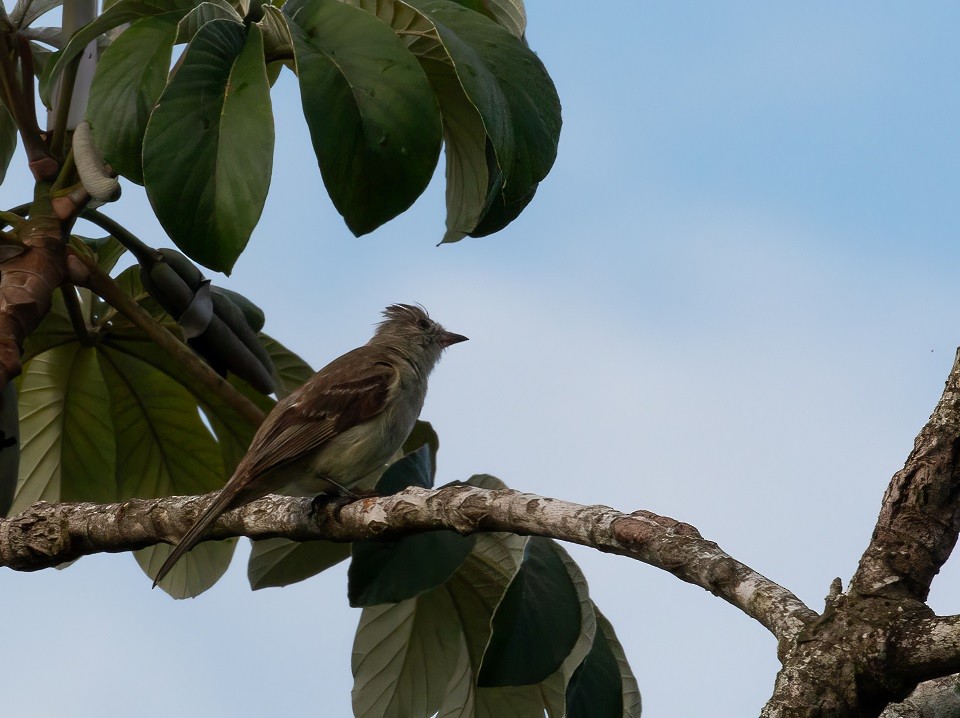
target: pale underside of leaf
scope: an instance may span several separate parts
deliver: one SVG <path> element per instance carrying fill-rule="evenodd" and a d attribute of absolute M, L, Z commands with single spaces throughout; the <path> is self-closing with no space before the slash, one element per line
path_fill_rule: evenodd
<path fill-rule="evenodd" d="M 56 347 L 34 358 L 25 365 L 19 388 L 21 446 L 20 479 L 11 512 L 17 513 L 37 500 L 58 501 L 64 499 L 115 500 L 115 485 L 112 479 L 114 463 L 113 429 L 109 409 L 109 400 L 94 350 L 73 343 Z"/>

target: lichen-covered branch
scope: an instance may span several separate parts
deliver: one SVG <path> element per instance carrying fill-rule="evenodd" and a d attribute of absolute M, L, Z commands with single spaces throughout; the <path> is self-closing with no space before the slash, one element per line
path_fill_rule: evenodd
<path fill-rule="evenodd" d="M 420 531 L 450 529 L 466 534 L 481 531 L 503 531 L 554 538 L 637 559 L 670 572 L 723 598 L 763 624 L 782 642 L 792 640 L 816 615 L 791 593 L 723 552 L 715 543 L 703 539 L 692 526 L 644 511 L 626 514 L 604 506 L 586 506 L 509 490 L 488 490 L 459 484 L 434 491 L 413 487 L 395 495 L 333 502 L 315 507 L 309 499 L 270 496 L 225 514 L 206 535 L 209 540 L 238 536 L 264 538 L 281 536 L 296 540 L 324 539 L 345 542 L 363 539 L 396 537 Z M 37 503 L 19 515 L 0 522 L 0 566 L 27 571 L 49 567 L 92 553 L 129 551 L 161 542 L 174 543 L 192 524 L 202 508 L 211 500 L 211 495 L 128 501 L 114 505 Z"/>
<path fill-rule="evenodd" d="M 896 649 L 894 659 L 897 669 L 907 675 L 918 676 L 922 679 L 935 675 L 946 676 L 960 671 L 960 616 L 949 616 L 945 617 L 932 617 L 910 623 L 896 640 Z"/>
<path fill-rule="evenodd" d="M 862 595 L 925 600 L 932 580 L 949 557 L 960 533 L 960 351 L 958 353 L 941 398 L 929 420 L 915 440 L 914 448 L 902 469 L 894 475 L 884 495 L 880 514 L 870 543 L 852 580 L 852 589 Z"/>

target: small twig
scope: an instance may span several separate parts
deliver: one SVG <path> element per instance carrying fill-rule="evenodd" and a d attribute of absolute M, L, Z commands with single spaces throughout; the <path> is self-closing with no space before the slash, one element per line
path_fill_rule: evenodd
<path fill-rule="evenodd" d="M 84 281 L 77 280 L 78 283 L 94 292 L 146 334 L 148 338 L 173 356 L 176 361 L 199 382 L 215 393 L 244 419 L 254 426 L 259 426 L 265 418 L 264 412 L 216 372 L 189 348 L 168 330 L 157 322 L 135 301 L 118 286 L 109 275 L 101 270 L 93 260 L 78 253 L 74 255 L 86 266 L 88 273 Z"/>

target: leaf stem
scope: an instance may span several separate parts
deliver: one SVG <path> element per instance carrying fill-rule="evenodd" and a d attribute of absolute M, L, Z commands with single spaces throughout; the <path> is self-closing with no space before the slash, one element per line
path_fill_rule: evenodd
<path fill-rule="evenodd" d="M 111 218 L 96 210 L 87 208 L 83 210 L 80 217 L 91 222 L 106 231 L 131 252 L 140 264 L 151 263 L 159 260 L 160 256 L 157 250 L 146 244 L 126 228 Z"/>
<path fill-rule="evenodd" d="M 91 346 L 95 343 L 89 329 L 81 309 L 74 285 L 65 282 L 60 288 L 72 326 L 81 346 L 87 347 Z"/>
<path fill-rule="evenodd" d="M 264 412 L 239 391 L 212 369 L 188 347 L 164 327 L 157 322 L 138 304 L 106 273 L 90 258 L 76 253 L 76 257 L 85 264 L 89 272 L 87 280 L 82 284 L 107 302 L 146 334 L 148 338 L 170 354 L 184 369 L 205 386 L 215 393 L 244 419 L 254 426 L 259 426 L 265 418 Z"/>

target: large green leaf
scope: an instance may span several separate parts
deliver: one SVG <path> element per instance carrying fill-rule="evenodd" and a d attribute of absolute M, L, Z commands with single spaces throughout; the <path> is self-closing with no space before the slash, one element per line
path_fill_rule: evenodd
<path fill-rule="evenodd" d="M 449 697 L 461 654 L 465 655 L 468 665 L 465 692 L 472 700 L 474 680 L 469 656 L 474 656 L 477 664 L 489 634 L 489 622 L 495 608 L 519 564 L 525 539 L 507 534 L 484 534 L 479 537 L 474 550 L 457 572 L 444 584 L 398 604 L 364 608 L 355 642 L 352 662 L 355 681 L 353 693 L 354 712 L 359 716 L 432 716 Z"/>
<path fill-rule="evenodd" d="M 352 559 L 348 574 L 348 598 L 352 606 L 366 606 L 398 602 L 415 596 L 446 581 L 458 568 L 472 549 L 476 540 L 476 536 L 462 536 L 452 531 L 436 531 L 410 535 L 394 540 L 369 540 L 352 543 Z M 397 461 L 388 468 L 378 482 L 375 490 L 382 494 L 395 493 L 409 486 L 431 488 L 433 484 L 432 450 L 429 443 L 423 443 L 420 448 Z"/>
<path fill-rule="evenodd" d="M 441 147 L 441 122 L 435 96 L 419 63 L 391 30 L 365 12 L 335 0 L 288 0 L 283 7 L 293 34 L 303 108 L 324 182 L 333 202 L 351 230 L 358 235 L 368 233 L 408 208 L 426 187 L 432 175 Z"/>
<path fill-rule="evenodd" d="M 77 338 L 66 310 L 62 292 L 68 290 L 62 287 L 52 295 L 51 309 L 43 319 L 35 330 L 28 335 L 24 342 L 24 351 L 21 362 L 25 364 L 34 357 L 55 347 L 76 342 Z"/>
<path fill-rule="evenodd" d="M 99 357 L 110 394 L 111 408 L 116 434 L 118 488 L 121 498 L 203 494 L 222 487 L 224 472 L 217 442 L 200 420 L 195 399 L 187 390 L 163 372 L 112 347 L 101 345 Z M 227 568 L 235 545 L 235 540 L 220 542 L 204 542 L 187 554 L 160 584 L 162 588 L 176 598 L 195 596 L 215 583 Z M 136 552 L 137 561 L 151 577 L 171 549 L 167 546 L 156 546 Z"/>
<path fill-rule="evenodd" d="M 527 541 L 523 562 L 498 607 L 492 622 L 492 637 L 486 649 L 478 682 L 479 686 L 519 686 L 539 683 L 558 670 L 573 649 L 581 633 L 583 620 L 578 589 L 561 556 L 559 546 L 549 539 L 534 537 Z"/>
<path fill-rule="evenodd" d="M 361 616 L 352 652 L 352 668 L 355 682 L 352 693 L 354 714 L 358 718 L 402 718 L 433 715 L 439 707 L 463 642 L 457 623 L 456 607 L 450 593 L 444 585 L 398 604 L 366 607 Z"/>
<path fill-rule="evenodd" d="M 449 0 L 348 0 L 389 24 L 421 62 L 436 94 L 443 120 L 447 175 L 447 230 L 443 242 L 457 241 L 465 235 L 482 236 L 500 230 L 519 215 L 554 162 L 560 127 L 560 108 L 555 89 L 541 62 L 521 38 L 526 18 L 519 0 L 453 2 Z"/>
<path fill-rule="evenodd" d="M 326 541 L 297 542 L 282 538 L 253 541 L 248 567 L 248 578 L 252 591 L 264 588 L 285 586 L 305 580 L 350 557 L 351 544 Z"/>
<path fill-rule="evenodd" d="M 110 409 L 110 400 L 95 350 L 81 347 L 75 342 L 50 349 L 26 362 L 19 384 L 21 454 L 19 483 L 11 511 L 17 513 L 36 501 L 84 500 L 108 503 L 118 499 L 117 485 L 114 479 L 114 429 Z"/>
<path fill-rule="evenodd" d="M 121 175 L 139 184 L 143 184 L 142 154 L 143 137 L 149 117 L 166 83 L 177 26 L 175 19 L 163 15 L 142 19 L 132 24 L 108 47 L 99 60 L 91 86 L 87 117 L 91 124 L 97 145 L 106 161 Z"/>
<path fill-rule="evenodd" d="M 164 91 L 148 123 L 144 139 L 143 164 L 145 187 L 158 218 L 173 241 L 191 258 L 215 270 L 228 272 L 245 246 L 262 212 L 271 176 L 274 134 L 261 31 L 254 25 L 245 29 L 242 24 L 223 19 L 210 21 L 199 30 L 185 51 L 179 68 Z"/>
<path fill-rule="evenodd" d="M 176 22 L 195 6 L 199 4 L 200 0 L 120 0 L 108 8 L 92 22 L 80 28 L 75 32 L 62 50 L 54 54 L 52 62 L 46 62 L 39 85 L 39 91 L 46 107 L 52 106 L 50 99 L 54 82 L 70 61 L 80 53 L 89 43 L 105 33 L 126 23 L 131 23 L 143 18 L 166 14 L 171 19 Z"/>
<path fill-rule="evenodd" d="M 496 155 L 497 162 L 504 176 L 503 196 L 508 205 L 528 195 L 532 188 L 545 177 L 555 160 L 561 122 L 559 101 L 553 83 L 539 59 L 522 41 L 483 15 L 467 9 L 450 0 L 405 0 L 406 3 L 422 12 L 433 22 L 442 43 L 457 71 L 462 87 L 479 112 Z"/>
<path fill-rule="evenodd" d="M 570 679 L 566 693 L 566 718 L 591 718 L 595 716 L 608 716 L 612 718 L 639 718 L 641 714 L 641 701 L 637 683 L 627 662 L 623 650 L 609 621 L 594 607 L 597 623 L 597 629 L 593 645 L 586 657 Z"/>
<path fill-rule="evenodd" d="M 16 148 L 18 137 L 17 128 L 12 117 L 9 112 L 4 106 L 0 105 L 0 184 L 4 180 L 6 172 L 13 154 Z"/>
<path fill-rule="evenodd" d="M 399 0 L 347 0 L 352 4 L 374 14 L 393 29 L 406 46 L 419 60 L 433 89 L 441 111 L 446 165 L 446 179 L 447 231 L 442 241 L 449 242 L 458 240 L 475 229 L 483 214 L 487 199 L 489 181 L 485 149 L 487 138 L 481 116 L 462 88 L 452 61 L 442 44 L 434 24 L 425 15 Z"/>

